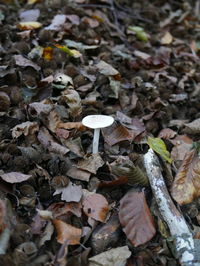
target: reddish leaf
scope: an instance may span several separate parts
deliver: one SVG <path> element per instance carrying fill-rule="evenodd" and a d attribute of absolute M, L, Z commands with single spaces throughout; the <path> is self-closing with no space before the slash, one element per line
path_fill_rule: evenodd
<path fill-rule="evenodd" d="M 176 175 L 174 182 L 172 186 L 172 195 L 175 200 L 181 205 L 182 205 L 190 203 L 196 198 L 200 196 L 200 159 L 194 150 L 187 152 L 181 166 Z"/>
<path fill-rule="evenodd" d="M 124 184 L 127 184 L 129 180 L 128 177 L 124 176 L 121 176 L 117 178 L 117 179 L 109 181 L 101 181 L 99 185 L 99 187 L 107 187 L 120 186 Z"/>
<path fill-rule="evenodd" d="M 84 212 L 87 216 L 92 218 L 98 221 L 104 222 L 106 218 L 109 208 L 108 203 L 104 196 L 100 195 L 102 194 L 93 193 L 95 194 L 88 195 L 83 201 L 83 208 Z"/>
<path fill-rule="evenodd" d="M 69 245 L 76 245 L 80 243 L 80 241 L 82 230 L 64 222 L 60 220 L 56 219 L 52 221 L 56 229 L 57 233 L 57 241 L 62 244 L 66 243 Z"/>
<path fill-rule="evenodd" d="M 114 122 L 111 126 L 106 128 L 102 129 L 102 133 L 104 137 L 104 140 L 111 146 L 118 143 L 122 141 L 129 140 L 133 140 L 135 136 L 133 132 L 132 134 L 132 131 L 127 129 L 127 128 L 122 125 L 117 123 L 118 122 Z"/>
<path fill-rule="evenodd" d="M 180 135 L 178 136 L 172 140 L 169 141 L 176 146 L 174 146 L 171 152 L 171 156 L 174 161 L 182 161 L 184 158 L 187 152 L 189 152 L 191 150 L 193 141 L 191 141 L 193 140 L 185 135 Z"/>
<path fill-rule="evenodd" d="M 27 180 L 32 176 L 30 175 L 26 175 L 19 172 L 11 172 L 9 173 L 1 174 L 0 177 L 5 181 L 9 183 L 19 183 Z"/>
<path fill-rule="evenodd" d="M 121 200 L 120 203 L 119 216 L 120 222 L 127 237 L 132 244 L 136 247 L 145 243 L 148 241 L 155 235 L 156 231 L 152 217 L 145 198 L 144 192 L 129 191 Z"/>
<path fill-rule="evenodd" d="M 48 210 L 52 211 L 53 215 L 53 217 L 58 219 L 61 216 L 68 214 L 69 212 L 72 213 L 78 217 L 81 217 L 81 204 L 79 203 L 73 202 L 69 203 L 59 202 L 58 203 L 54 203 L 49 206 L 48 209 Z"/>

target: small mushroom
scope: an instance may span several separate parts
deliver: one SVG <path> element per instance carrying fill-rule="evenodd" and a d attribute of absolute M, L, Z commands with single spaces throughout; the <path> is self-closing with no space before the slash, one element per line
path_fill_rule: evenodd
<path fill-rule="evenodd" d="M 82 119 L 82 124 L 87 127 L 90 128 L 94 129 L 93 143 L 93 147 L 92 151 L 93 154 L 97 154 L 98 152 L 99 139 L 100 133 L 100 129 L 103 128 L 110 126 L 114 121 L 114 118 L 110 116 L 102 115 L 89 115 Z"/>

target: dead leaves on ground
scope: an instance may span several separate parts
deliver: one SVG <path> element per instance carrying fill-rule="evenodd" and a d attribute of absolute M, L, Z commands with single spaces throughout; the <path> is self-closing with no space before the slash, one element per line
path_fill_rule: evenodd
<path fill-rule="evenodd" d="M 187 204 L 190 203 L 196 198 L 200 196 L 200 159 L 197 154 L 198 153 L 194 150 L 190 150 L 192 151 L 187 152 L 181 166 L 176 175 L 174 182 L 172 186 L 172 195 L 175 200 L 181 205 Z"/>
<path fill-rule="evenodd" d="M 154 222 L 147 204 L 146 201 L 145 197 L 144 192 L 130 191 L 121 199 L 120 203 L 119 216 L 120 222 L 125 233 L 130 242 L 136 247 L 145 243 L 151 239 L 153 238 L 153 237 L 156 233 Z"/>

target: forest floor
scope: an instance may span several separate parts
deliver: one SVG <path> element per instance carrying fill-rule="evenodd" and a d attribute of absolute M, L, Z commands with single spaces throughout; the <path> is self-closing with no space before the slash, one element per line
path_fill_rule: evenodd
<path fill-rule="evenodd" d="M 198 154 L 199 149 L 200 123 L 200 1 L 151 0 L 153 1 L 109 0 L 92 1 L 86 0 L 3 0 L 0 4 L 0 214 L 0 266 L 65 266 L 106 266 L 179 265 L 179 260 L 175 253 L 173 242 L 167 225 L 160 212 L 144 166 L 144 155 L 150 146 L 158 156 L 162 173 L 172 200 L 183 215 L 195 239 L 200 239 L 200 160 Z M 86 115 L 104 114 L 114 118 L 114 124 L 101 130 L 99 146 L 99 153 L 92 154 L 93 129 L 84 126 L 81 121 Z"/>

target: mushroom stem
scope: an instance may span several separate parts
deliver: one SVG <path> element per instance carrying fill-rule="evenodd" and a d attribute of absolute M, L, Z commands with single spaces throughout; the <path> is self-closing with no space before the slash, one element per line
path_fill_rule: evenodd
<path fill-rule="evenodd" d="M 100 132 L 100 128 L 96 128 L 97 129 L 94 129 L 93 144 L 93 154 L 97 154 L 98 152 L 99 140 Z"/>

